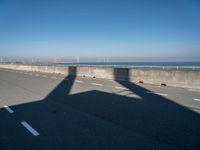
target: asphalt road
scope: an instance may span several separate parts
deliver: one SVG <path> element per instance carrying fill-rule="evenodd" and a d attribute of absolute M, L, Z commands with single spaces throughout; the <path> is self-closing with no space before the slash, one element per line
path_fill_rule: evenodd
<path fill-rule="evenodd" d="M 144 150 L 164 150 L 179 149 L 196 150 L 200 150 L 200 90 L 178 88 L 163 86 L 157 86 L 141 84 L 134 84 L 125 82 L 79 77 L 67 77 L 60 75 L 0 69 L 0 150 L 33 150 L 37 149 L 44 150 L 122 150 L 131 150 L 135 149 Z"/>

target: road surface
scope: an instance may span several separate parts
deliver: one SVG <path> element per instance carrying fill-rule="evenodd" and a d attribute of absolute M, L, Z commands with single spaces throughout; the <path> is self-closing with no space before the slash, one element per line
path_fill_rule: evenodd
<path fill-rule="evenodd" d="M 31 72 L 20 71 L 4 69 L 0 69 L 0 150 L 34 150 L 38 149 L 43 150 L 122 150 L 128 150 L 139 149 L 144 150 L 169 149 L 180 150 L 178 149 L 196 150 L 200 149 L 200 90 L 176 88 L 172 87 L 129 83 L 125 82 L 91 78 L 77 77 Z"/>

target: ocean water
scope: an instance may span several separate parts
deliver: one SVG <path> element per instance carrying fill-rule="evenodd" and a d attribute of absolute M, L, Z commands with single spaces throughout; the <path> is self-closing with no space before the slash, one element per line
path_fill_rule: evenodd
<path fill-rule="evenodd" d="M 82 63 L 59 63 L 55 65 L 64 66 L 90 66 L 107 67 L 125 68 L 155 68 L 172 69 L 170 68 L 179 69 L 198 69 L 199 71 L 200 67 L 200 62 L 108 62 L 104 63 L 90 62 L 86 62 Z"/>

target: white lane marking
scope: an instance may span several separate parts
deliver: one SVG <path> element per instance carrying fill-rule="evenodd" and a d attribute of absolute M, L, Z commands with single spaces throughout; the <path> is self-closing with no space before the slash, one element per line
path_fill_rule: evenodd
<path fill-rule="evenodd" d="M 47 75 L 42 75 L 42 77 L 47 77 Z"/>
<path fill-rule="evenodd" d="M 114 87 L 117 89 L 121 89 L 126 90 L 128 88 L 118 86 Z"/>
<path fill-rule="evenodd" d="M 92 83 L 92 85 L 100 86 L 104 86 L 102 84 L 94 83 Z"/>
<path fill-rule="evenodd" d="M 143 99 L 141 97 L 135 94 L 130 94 L 126 96 L 131 97 L 139 99 Z"/>
<path fill-rule="evenodd" d="M 153 92 L 149 92 L 149 91 L 146 93 L 153 94 L 154 94 L 162 96 L 168 96 L 168 94 L 161 93 Z"/>
<path fill-rule="evenodd" d="M 14 113 L 14 112 L 11 108 L 6 105 L 4 105 L 4 108 L 10 113 Z"/>
<path fill-rule="evenodd" d="M 84 82 L 79 80 L 75 80 L 75 82 L 80 83 L 84 83 Z"/>
<path fill-rule="evenodd" d="M 193 99 L 196 101 L 200 101 L 200 99 Z"/>
<path fill-rule="evenodd" d="M 198 89 L 188 89 L 188 91 L 196 92 L 200 92 L 200 90 Z"/>
<path fill-rule="evenodd" d="M 52 76 L 51 79 L 57 79 L 57 77 Z"/>
<path fill-rule="evenodd" d="M 28 132 L 30 132 L 35 136 L 39 136 L 39 133 L 33 128 L 25 121 L 21 122 L 22 125 L 28 130 L 30 131 Z"/>

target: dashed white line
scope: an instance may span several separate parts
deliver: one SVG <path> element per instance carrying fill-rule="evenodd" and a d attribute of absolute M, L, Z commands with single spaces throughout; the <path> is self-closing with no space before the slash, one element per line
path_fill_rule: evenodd
<path fill-rule="evenodd" d="M 196 101 L 200 101 L 200 99 L 193 99 Z"/>
<path fill-rule="evenodd" d="M 117 89 L 121 89 L 126 90 L 128 88 L 118 86 L 114 87 Z"/>
<path fill-rule="evenodd" d="M 94 83 L 92 83 L 92 85 L 100 86 L 104 86 L 102 84 Z"/>
<path fill-rule="evenodd" d="M 153 94 L 154 94 L 162 96 L 168 96 L 168 94 L 161 93 L 153 92 L 149 92 L 149 91 L 146 93 Z"/>
<path fill-rule="evenodd" d="M 47 75 L 42 75 L 42 77 L 47 77 Z"/>
<path fill-rule="evenodd" d="M 37 136 L 41 135 L 33 128 L 25 121 L 24 121 L 20 123 L 28 130 L 28 131 L 32 133 L 32 135 Z"/>
<path fill-rule="evenodd" d="M 200 90 L 198 89 L 188 89 L 188 91 L 196 92 L 200 92 Z"/>
<path fill-rule="evenodd" d="M 126 96 L 131 97 L 139 99 L 143 99 L 141 97 L 135 94 L 130 94 Z"/>
<path fill-rule="evenodd" d="M 4 108 L 10 113 L 14 113 L 14 112 L 11 108 L 6 105 L 4 105 Z"/>
<path fill-rule="evenodd" d="M 84 83 L 84 82 L 79 80 L 75 80 L 75 82 L 80 83 Z"/>

